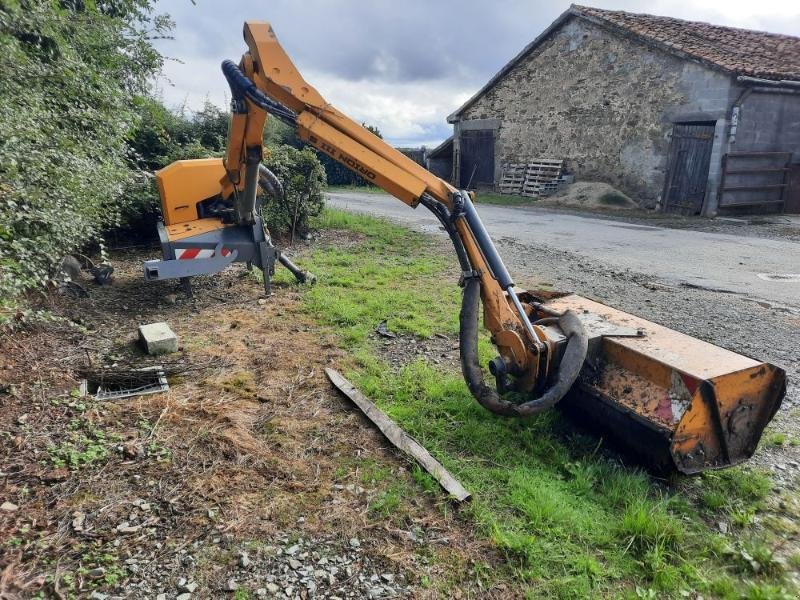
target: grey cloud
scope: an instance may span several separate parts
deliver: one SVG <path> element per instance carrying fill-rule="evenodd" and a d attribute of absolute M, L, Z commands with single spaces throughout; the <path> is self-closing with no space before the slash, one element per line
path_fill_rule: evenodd
<path fill-rule="evenodd" d="M 171 64 L 168 73 L 176 85 L 166 90 L 172 101 L 194 100 L 207 94 L 220 104 L 226 87 L 217 66 L 224 58 L 238 59 L 245 48 L 240 33 L 244 20 L 270 20 L 283 46 L 303 73 L 313 72 L 365 92 L 378 88 L 398 104 L 411 99 L 421 112 L 434 105 L 438 115 L 415 118 L 415 138 L 394 135 L 395 144 L 418 139 L 421 129 L 426 140 L 441 140 L 450 133 L 444 117 L 458 107 L 450 99 L 469 96 L 570 6 L 570 1 L 500 0 L 209 0 L 160 0 L 157 10 L 171 14 L 176 22 L 175 40 L 159 43 L 161 51 L 186 63 L 180 68 Z M 679 0 L 588 0 L 584 3 L 606 8 L 645 12 L 799 35 L 800 15 L 787 7 L 785 19 L 772 15 L 742 19 L 731 4 L 718 0 L 701 4 Z M 386 119 L 395 119 L 390 109 L 383 110 Z M 376 112 L 362 106 L 363 114 Z"/>
<path fill-rule="evenodd" d="M 200 42 L 186 49 L 201 56 L 238 57 L 242 47 L 239 33 L 244 19 L 265 19 L 272 23 L 282 43 L 296 62 L 351 80 L 398 81 L 420 81 L 455 77 L 476 83 L 488 73 L 498 68 L 568 6 L 568 2 L 550 3 L 543 6 L 517 0 L 486 2 L 468 0 L 461 2 L 427 2 L 423 0 L 356 2 L 322 0 L 257 2 L 250 0 L 238 0 L 222 3 L 200 0 L 193 6 L 189 0 L 162 0 L 160 9 L 173 15 L 178 25 L 177 37 L 182 27 L 191 27 Z M 163 48 L 174 52 L 177 45 L 166 43 Z"/>
<path fill-rule="evenodd" d="M 463 0 L 459 1 L 399 0 L 350 1 L 346 0 L 233 0 L 225 2 L 198 0 L 195 6 L 188 0 L 162 0 L 160 8 L 176 17 L 179 37 L 183 28 L 192 28 L 196 43 L 186 48 L 164 44 L 168 51 L 193 52 L 204 58 L 237 58 L 243 49 L 239 33 L 244 19 L 271 20 L 282 43 L 299 66 L 308 66 L 352 81 L 419 81 L 439 79 L 457 79 L 474 84 L 483 82 L 528 43 L 570 5 L 569 1 L 541 2 L 526 0 Z M 721 23 L 730 21 L 729 16 L 710 7 L 670 7 L 674 2 L 647 2 L 632 0 L 619 0 L 615 2 L 598 1 L 586 3 L 619 9 L 659 13 L 682 17 L 706 19 Z M 791 33 L 800 29 L 798 19 L 755 19 L 753 25 Z"/>

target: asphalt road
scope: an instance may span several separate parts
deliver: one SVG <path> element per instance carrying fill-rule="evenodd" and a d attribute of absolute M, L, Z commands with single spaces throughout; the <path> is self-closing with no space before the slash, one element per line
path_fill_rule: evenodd
<path fill-rule="evenodd" d="M 688 285 L 728 292 L 800 310 L 800 243 L 785 240 L 716 233 L 688 229 L 673 229 L 623 222 L 610 219 L 559 213 L 552 210 L 529 207 L 510 207 L 491 205 L 479 205 L 478 210 L 491 236 L 497 241 L 506 241 L 529 247 L 533 253 L 538 248 L 555 249 L 588 258 L 617 270 L 637 273 L 675 285 Z M 338 192 L 329 194 L 328 203 L 334 207 L 386 217 L 425 232 L 442 234 L 437 220 L 423 206 L 413 210 L 394 198 L 382 194 Z M 510 270 L 519 274 L 531 263 L 515 259 L 519 253 L 513 253 L 506 258 Z M 774 281 L 770 275 L 779 275 Z"/>

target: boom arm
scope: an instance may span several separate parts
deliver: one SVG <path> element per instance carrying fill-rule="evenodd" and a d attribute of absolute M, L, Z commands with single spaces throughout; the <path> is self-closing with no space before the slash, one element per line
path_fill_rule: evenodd
<path fill-rule="evenodd" d="M 559 378 L 570 377 L 570 381 L 556 381 L 550 394 L 521 405 L 506 402 L 484 385 L 475 349 L 464 348 L 465 313 L 476 313 L 468 318 L 477 320 L 477 289 L 484 307 L 484 321 L 501 355 L 490 365 L 496 376 L 513 380 L 512 388 L 523 393 L 541 392 L 555 364 L 556 347 L 543 328 L 530 322 L 531 306 L 524 306 L 514 288 L 514 284 L 478 215 L 467 192 L 457 190 L 349 118 L 327 102 L 316 89 L 305 81 L 280 45 L 270 25 L 265 22 L 247 22 L 244 27 L 244 38 L 249 49 L 238 65 L 225 60 L 223 70 L 233 93 L 233 110 L 226 167 L 231 193 L 248 195 L 248 166 L 261 160 L 261 133 L 267 111 L 292 126 L 300 138 L 333 158 L 413 208 L 421 203 L 434 212 L 450 235 L 461 263 L 465 285 L 465 306 L 462 310 L 462 364 L 472 391 L 485 406 L 503 414 L 530 414 L 555 403 L 573 382 L 585 356 L 586 341 L 579 320 L 568 314 L 561 333 L 577 340 L 577 368 L 559 370 Z M 475 308 L 467 307 L 466 298 L 474 298 Z"/>

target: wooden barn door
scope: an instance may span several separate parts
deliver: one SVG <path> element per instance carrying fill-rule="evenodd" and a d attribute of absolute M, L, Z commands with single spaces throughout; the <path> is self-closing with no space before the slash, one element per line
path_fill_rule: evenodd
<path fill-rule="evenodd" d="M 687 123 L 674 125 L 669 155 L 664 197 L 664 212 L 688 215 L 695 215 L 701 212 L 706 191 L 715 127 L 712 121 L 702 123 Z"/>
<path fill-rule="evenodd" d="M 467 130 L 460 133 L 460 160 L 459 185 L 463 188 L 481 186 L 494 186 L 494 165 L 495 161 L 494 150 L 494 130 Z"/>

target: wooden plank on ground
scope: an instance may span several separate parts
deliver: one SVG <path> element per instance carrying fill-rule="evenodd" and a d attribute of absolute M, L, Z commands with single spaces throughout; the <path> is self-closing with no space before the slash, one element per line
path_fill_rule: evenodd
<path fill-rule="evenodd" d="M 367 398 L 339 373 L 335 369 L 326 368 L 325 372 L 330 380 L 338 389 L 355 403 L 359 408 L 397 448 L 414 458 L 426 471 L 434 477 L 447 492 L 460 502 L 470 498 L 470 493 L 423 447 L 397 425 L 394 421 Z"/>

